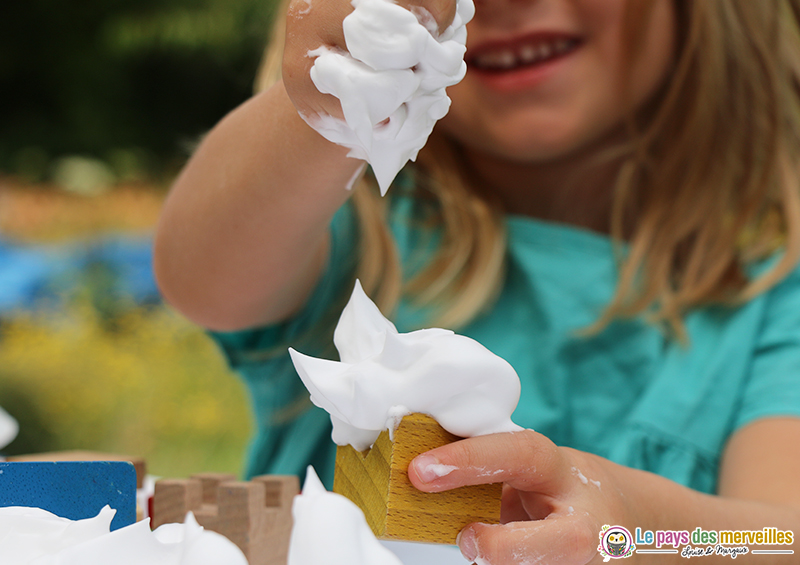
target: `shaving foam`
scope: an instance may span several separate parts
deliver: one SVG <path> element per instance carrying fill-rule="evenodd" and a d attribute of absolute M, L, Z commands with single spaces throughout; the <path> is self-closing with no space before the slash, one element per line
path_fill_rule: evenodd
<path fill-rule="evenodd" d="M 16 420 L 1 407 L 0 408 L 0 449 L 4 448 L 16 438 L 19 430 L 19 426 Z"/>
<path fill-rule="evenodd" d="M 403 416 L 413 413 L 428 413 L 445 429 L 457 436 L 466 437 L 522 430 L 510 420 L 520 396 L 520 380 L 510 364 L 474 340 L 445 329 L 436 328 L 400 333 L 367 296 L 358 282 L 339 320 L 334 335 L 334 343 L 340 355 L 340 362 L 311 357 L 290 349 L 291 358 L 300 377 L 310 393 L 312 403 L 329 412 L 333 427 L 332 440 L 338 445 L 351 445 L 360 452 L 369 449 L 384 429 L 393 433 Z"/>
<path fill-rule="evenodd" d="M 191 513 L 187 514 L 185 524 L 165 524 L 152 532 L 148 519 L 111 532 L 110 525 L 116 511 L 106 505 L 95 518 L 75 521 L 60 517 L 39 508 L 15 507 L 0 508 L 0 563 L 8 565 L 104 565 L 111 563 L 118 565 L 221 565 L 247 565 L 247 560 L 239 548 L 222 535 L 206 530 L 199 526 Z"/>
<path fill-rule="evenodd" d="M 350 149 L 349 156 L 368 161 L 372 167 L 381 190 L 384 195 L 397 173 L 410 160 L 415 160 L 419 150 L 423 147 L 436 122 L 448 112 L 451 103 L 444 89 L 459 82 L 465 76 L 466 24 L 474 15 L 473 0 L 458 0 L 455 18 L 445 31 L 439 35 L 434 18 L 425 9 L 415 8 L 410 11 L 389 0 L 353 0 L 354 11 L 342 21 L 347 51 L 322 46 L 307 53 L 315 59 L 310 78 L 320 92 L 333 95 L 341 102 L 344 120 L 328 115 L 302 116 L 305 121 L 326 139 Z"/>
<path fill-rule="evenodd" d="M 294 522 L 290 542 L 287 565 L 316 565 L 324 563 L 328 565 L 402 565 L 401 561 L 389 550 L 382 546 L 376 538 L 367 523 L 363 513 L 355 504 L 343 496 L 326 491 L 313 468 L 309 466 L 301 495 L 295 497 L 292 510 Z"/>

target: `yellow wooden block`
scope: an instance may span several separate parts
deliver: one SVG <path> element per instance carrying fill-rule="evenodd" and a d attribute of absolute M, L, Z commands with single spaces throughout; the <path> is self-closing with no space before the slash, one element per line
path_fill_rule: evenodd
<path fill-rule="evenodd" d="M 412 459 L 423 452 L 462 439 L 446 431 L 430 415 L 412 414 L 404 418 L 394 433 L 394 441 L 390 441 L 388 431 L 383 431 L 369 451 L 358 452 L 351 446 L 339 446 L 337 450 L 334 484 L 334 491 L 347 497 L 362 509 L 370 526 L 378 538 L 435 543 L 454 544 L 461 529 L 472 522 L 499 523 L 502 484 L 468 486 L 440 493 L 422 493 L 409 482 L 407 468 Z"/>

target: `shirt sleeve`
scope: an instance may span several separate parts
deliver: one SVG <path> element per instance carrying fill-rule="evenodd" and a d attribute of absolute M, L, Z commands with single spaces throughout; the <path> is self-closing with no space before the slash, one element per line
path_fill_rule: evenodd
<path fill-rule="evenodd" d="M 749 379 L 746 384 L 740 409 L 734 424 L 735 430 L 759 418 L 787 416 L 800 417 L 800 269 L 796 269 L 765 296 L 765 306 L 761 329 L 756 340 Z"/>
<path fill-rule="evenodd" d="M 327 326 L 334 326 L 341 309 L 336 307 L 349 295 L 347 287 L 353 280 L 356 257 L 356 225 L 350 205 L 346 204 L 336 214 L 331 225 L 331 248 L 325 270 L 310 297 L 300 312 L 284 322 L 264 327 L 232 332 L 208 332 L 218 344 L 233 369 L 240 370 L 252 364 L 262 365 L 278 357 L 288 356 L 287 350 L 290 346 L 308 354 L 322 354 L 324 348 L 320 344 L 320 335 Z"/>

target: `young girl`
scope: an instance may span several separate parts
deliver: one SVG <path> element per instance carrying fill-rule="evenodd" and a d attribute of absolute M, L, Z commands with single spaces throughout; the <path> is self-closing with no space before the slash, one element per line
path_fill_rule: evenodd
<path fill-rule="evenodd" d="M 604 524 L 658 531 L 800 529 L 800 270 L 800 172 L 800 2 L 793 0 L 479 0 L 468 28 L 466 78 L 448 91 L 453 104 L 415 163 L 405 168 L 384 199 L 378 198 L 369 176 L 347 189 L 364 164 L 315 133 L 297 113 L 342 115 L 336 98 L 318 93 L 308 75 L 314 60 L 306 53 L 322 45 L 344 48 L 341 20 L 352 10 L 349 0 L 292 0 L 274 35 L 258 95 L 227 116 L 206 138 L 173 187 L 156 239 L 156 271 L 166 298 L 190 318 L 211 329 L 250 388 L 257 422 L 248 473 L 299 473 L 311 462 L 330 485 L 334 450 L 327 415 L 310 406 L 285 348 L 321 356 L 355 277 L 402 331 L 428 326 L 450 327 L 472 337 L 511 363 L 520 375 L 523 391 L 514 421 L 534 431 L 471 438 L 422 455 L 408 469 L 413 483 L 424 492 L 478 483 L 504 481 L 503 526 L 469 525 L 458 542 L 466 558 L 488 564 L 599 562 L 598 536 Z M 414 0 L 433 14 L 442 29 L 454 18 L 454 0 Z M 639 562 L 675 563 L 685 558 L 675 555 L 636 554 Z M 797 556 L 761 555 L 758 563 L 789 563 Z"/>

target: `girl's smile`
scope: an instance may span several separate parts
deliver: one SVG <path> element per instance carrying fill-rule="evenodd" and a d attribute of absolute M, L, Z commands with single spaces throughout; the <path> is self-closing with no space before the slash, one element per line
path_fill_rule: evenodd
<path fill-rule="evenodd" d="M 537 32 L 506 40 L 488 42 L 472 47 L 466 58 L 471 74 L 487 88 L 502 92 L 512 92 L 531 88 L 543 81 L 553 72 L 555 67 L 574 54 L 581 45 L 581 39 L 575 35 L 555 32 Z"/>
<path fill-rule="evenodd" d="M 520 163 L 539 163 L 568 156 L 616 130 L 626 116 L 652 97 L 668 76 L 674 56 L 675 34 L 675 16 L 672 0 L 652 0 L 649 11 L 639 24 L 645 29 L 636 54 L 627 53 L 622 38 L 626 36 L 628 0 L 477 0 L 475 18 L 469 23 L 466 60 L 469 69 L 463 82 L 448 89 L 452 102 L 451 111 L 441 124 L 443 130 L 471 150 Z"/>

